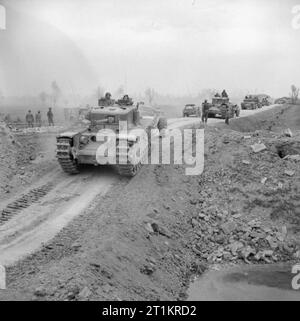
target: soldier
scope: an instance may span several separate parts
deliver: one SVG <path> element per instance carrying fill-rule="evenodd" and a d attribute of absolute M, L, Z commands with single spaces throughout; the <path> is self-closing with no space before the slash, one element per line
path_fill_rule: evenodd
<path fill-rule="evenodd" d="M 35 120 L 37 127 L 41 127 L 42 123 L 41 117 L 41 113 L 39 110 L 35 116 Z"/>
<path fill-rule="evenodd" d="M 228 96 L 227 91 L 226 93 L 225 88 L 222 92 L 222 97 L 227 98 Z"/>
<path fill-rule="evenodd" d="M 108 91 L 105 95 L 105 105 L 108 106 L 113 105 L 114 101 L 111 99 L 111 95 Z"/>
<path fill-rule="evenodd" d="M 53 115 L 52 108 L 50 107 L 47 113 L 48 123 L 50 127 L 51 125 L 54 126 Z"/>
<path fill-rule="evenodd" d="M 31 110 L 30 109 L 26 115 L 26 120 L 27 126 L 33 128 L 34 126 L 34 117 L 32 113 L 31 114 Z"/>
<path fill-rule="evenodd" d="M 206 99 L 202 105 L 202 121 L 203 123 L 207 123 L 209 108 L 210 107 Z"/>
<path fill-rule="evenodd" d="M 230 110 L 228 105 L 226 104 L 224 104 L 225 108 L 226 108 L 225 111 L 225 124 L 229 125 L 230 114 Z"/>

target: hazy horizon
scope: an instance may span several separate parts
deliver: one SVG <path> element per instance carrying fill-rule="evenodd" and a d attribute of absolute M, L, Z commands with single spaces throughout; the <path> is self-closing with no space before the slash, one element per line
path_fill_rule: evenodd
<path fill-rule="evenodd" d="M 52 80 L 56 80 L 64 93 L 85 95 L 91 93 L 99 85 L 112 92 L 122 85 L 128 93 L 144 93 L 146 88 L 151 87 L 162 94 L 179 95 L 193 95 L 205 88 L 226 89 L 229 93 L 238 91 L 263 92 L 275 97 L 288 95 L 291 85 L 300 86 L 299 62 L 300 44 L 300 29 L 293 29 L 291 23 L 293 18 L 292 9 L 298 2 L 293 0 L 282 1 L 256 0 L 189 0 L 149 0 L 99 0 L 51 0 L 0 0 L 6 9 L 6 30 L 0 30 L 0 90 L 7 96 L 37 95 L 42 91 L 49 91 Z"/>

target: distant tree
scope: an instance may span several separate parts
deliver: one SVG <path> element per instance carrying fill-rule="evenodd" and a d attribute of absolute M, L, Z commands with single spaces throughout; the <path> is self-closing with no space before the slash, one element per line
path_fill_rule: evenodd
<path fill-rule="evenodd" d="M 145 92 L 145 95 L 148 100 L 151 105 L 154 100 L 155 96 L 155 92 L 153 88 L 147 88 Z"/>
<path fill-rule="evenodd" d="M 39 98 L 42 103 L 42 105 L 45 105 L 48 97 L 47 93 L 43 92 L 42 91 L 39 95 Z"/>
<path fill-rule="evenodd" d="M 299 87 L 298 89 L 295 85 L 292 85 L 291 88 L 291 98 L 292 104 L 296 104 L 298 100 L 299 91 Z"/>
<path fill-rule="evenodd" d="M 54 81 L 51 83 L 52 95 L 53 106 L 55 106 L 57 102 L 61 96 L 62 94 L 61 90 L 56 81 Z"/>

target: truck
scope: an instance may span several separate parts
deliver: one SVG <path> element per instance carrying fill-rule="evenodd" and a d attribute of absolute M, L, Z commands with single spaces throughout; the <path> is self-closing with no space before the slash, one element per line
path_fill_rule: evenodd
<path fill-rule="evenodd" d="M 201 116 L 201 112 L 200 107 L 199 107 L 194 104 L 186 104 L 183 110 L 183 117 L 191 117 L 189 116 L 199 117 Z"/>

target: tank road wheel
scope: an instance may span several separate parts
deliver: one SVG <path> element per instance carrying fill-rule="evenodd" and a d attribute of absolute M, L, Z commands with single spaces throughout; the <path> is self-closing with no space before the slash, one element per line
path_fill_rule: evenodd
<path fill-rule="evenodd" d="M 77 162 L 73 157 L 71 153 L 71 139 L 67 138 L 59 138 L 57 142 L 57 150 L 56 155 L 59 163 L 64 172 L 68 173 L 69 174 L 75 174 L 79 173 L 79 166 Z"/>
<path fill-rule="evenodd" d="M 137 163 L 139 164 L 133 165 L 134 164 L 118 165 L 117 167 L 119 175 L 123 176 L 132 177 L 136 175 L 140 169 L 141 167 L 141 163 Z"/>

